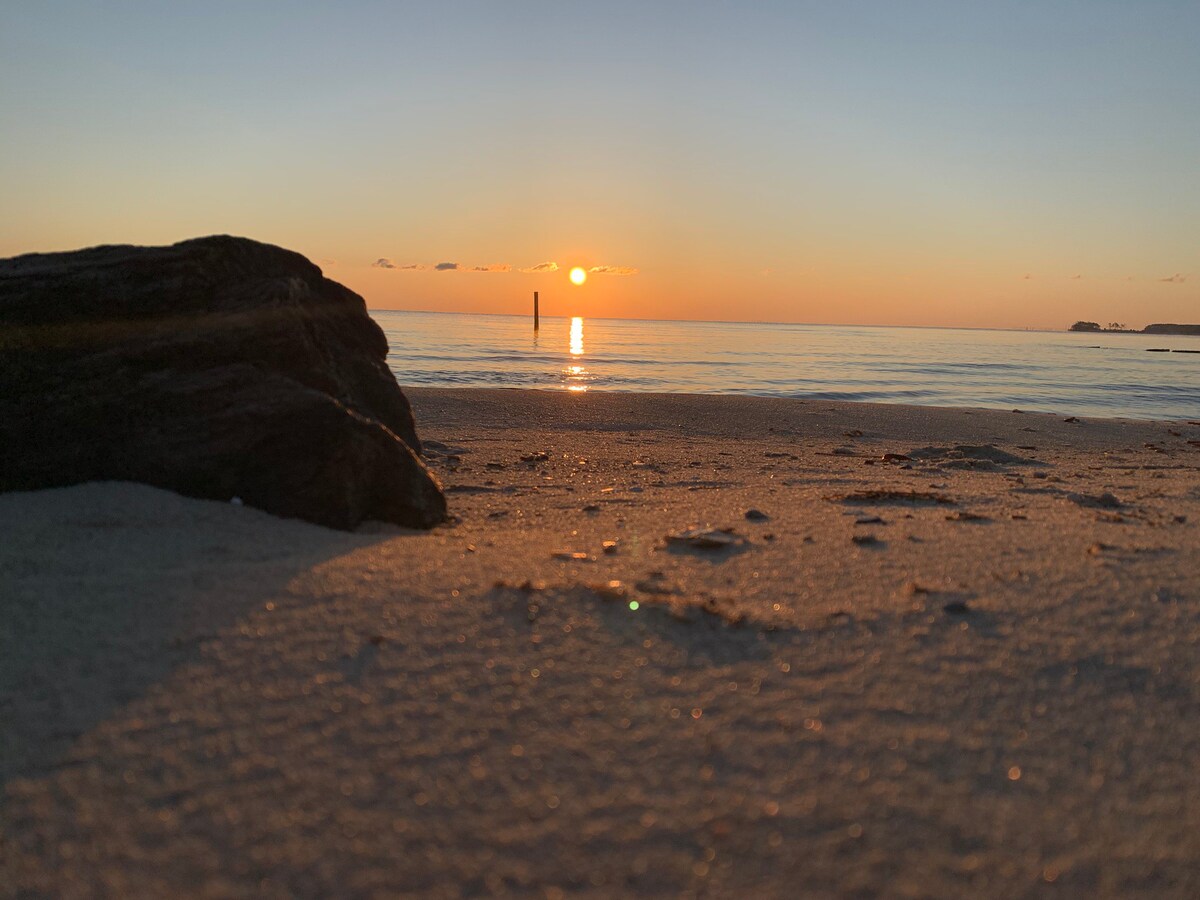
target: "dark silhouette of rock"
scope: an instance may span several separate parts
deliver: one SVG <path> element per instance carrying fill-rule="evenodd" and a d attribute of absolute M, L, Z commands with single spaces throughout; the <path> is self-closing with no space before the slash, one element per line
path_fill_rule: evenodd
<path fill-rule="evenodd" d="M 446 519 L 445 501 L 438 483 L 424 466 L 409 404 L 386 365 L 387 341 L 358 295 L 330 279 L 300 254 L 242 238 L 219 236 L 186 241 L 167 247 L 103 246 L 69 253 L 31 254 L 0 261 L 0 491 L 38 489 L 95 480 L 134 480 L 195 497 L 229 501 L 233 497 L 272 513 L 348 530 L 367 518 L 426 528 Z"/>

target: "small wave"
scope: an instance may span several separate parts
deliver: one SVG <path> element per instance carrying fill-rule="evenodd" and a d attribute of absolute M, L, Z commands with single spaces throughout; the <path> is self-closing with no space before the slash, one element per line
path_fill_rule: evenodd
<path fill-rule="evenodd" d="M 878 390 L 874 391 L 847 391 L 787 392 L 779 395 L 799 399 L 869 402 L 903 402 L 930 405 L 941 405 L 934 401 L 945 396 L 938 392 L 923 390 Z"/>

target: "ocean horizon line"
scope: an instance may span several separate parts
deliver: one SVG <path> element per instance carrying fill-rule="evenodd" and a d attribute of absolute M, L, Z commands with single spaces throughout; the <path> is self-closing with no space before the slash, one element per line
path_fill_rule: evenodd
<path fill-rule="evenodd" d="M 875 328 L 956 331 L 986 331 L 1053 334 L 1072 333 L 1068 326 L 1061 329 L 1031 327 L 970 326 L 962 325 L 921 325 L 757 320 L 733 319 L 690 319 L 622 316 L 553 314 L 540 313 L 539 319 L 564 319 L 581 318 L 593 321 L 618 321 L 760 326 L 781 326 L 845 328 Z M 420 309 L 398 309 L 367 306 L 368 313 L 422 314 L 456 316 L 493 317 L 532 319 L 532 313 L 502 313 Z M 1129 332 L 1137 335 L 1143 332 Z"/>

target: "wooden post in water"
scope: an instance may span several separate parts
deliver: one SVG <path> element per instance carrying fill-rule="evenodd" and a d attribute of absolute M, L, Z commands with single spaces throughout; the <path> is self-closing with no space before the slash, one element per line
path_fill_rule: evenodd
<path fill-rule="evenodd" d="M 533 327 L 535 331 L 539 330 L 539 296 L 537 291 L 533 291 Z"/>

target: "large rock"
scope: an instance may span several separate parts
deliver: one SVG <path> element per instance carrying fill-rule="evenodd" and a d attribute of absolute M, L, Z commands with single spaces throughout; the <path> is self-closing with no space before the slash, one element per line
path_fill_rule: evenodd
<path fill-rule="evenodd" d="M 233 497 L 270 512 L 348 530 L 367 518 L 426 528 L 446 519 L 445 501 L 437 481 L 424 466 L 409 404 L 386 365 L 387 339 L 367 314 L 363 298 L 333 281 L 300 254 L 246 239 L 223 236 L 190 240 L 167 247 L 104 246 L 69 253 L 31 254 L 0 261 L 0 491 L 37 489 L 95 480 L 135 480 L 191 496 L 229 501 Z"/>

